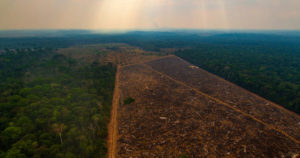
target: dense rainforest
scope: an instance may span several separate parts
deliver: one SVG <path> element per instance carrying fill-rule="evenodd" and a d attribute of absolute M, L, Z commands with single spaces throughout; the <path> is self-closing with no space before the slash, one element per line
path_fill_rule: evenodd
<path fill-rule="evenodd" d="M 0 157 L 11 158 L 40 157 L 48 158 L 61 157 L 105 157 L 106 153 L 107 124 L 109 120 L 116 67 L 111 64 L 87 63 L 66 57 L 57 53 L 53 48 L 38 48 L 24 49 L 20 48 L 16 50 L 8 50 L 4 53 L 0 55 Z"/>
<path fill-rule="evenodd" d="M 281 43 L 255 44 L 245 44 L 243 45 L 238 42 L 234 43 L 228 44 L 203 44 L 191 49 L 180 50 L 175 53 L 178 56 L 194 64 L 228 80 L 263 97 L 275 102 L 294 112 L 300 114 L 300 49 L 290 46 L 286 46 Z"/>

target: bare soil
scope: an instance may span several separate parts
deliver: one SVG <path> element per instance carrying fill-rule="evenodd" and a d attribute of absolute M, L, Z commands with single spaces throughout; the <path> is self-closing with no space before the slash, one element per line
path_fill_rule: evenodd
<path fill-rule="evenodd" d="M 202 69 L 198 68 L 193 68 L 191 64 L 178 57 L 174 56 L 170 58 L 166 58 L 162 60 L 156 60 L 147 64 L 153 68 L 153 69 L 158 70 L 163 73 L 184 83 L 197 89 L 210 96 L 220 100 L 225 103 L 229 104 L 233 107 L 238 109 L 270 125 L 275 127 L 279 130 L 286 132 L 297 139 L 299 144 L 300 136 L 300 117 L 296 114 L 285 109 L 283 107 L 273 103 L 246 90 L 223 79 L 208 72 Z"/>
<path fill-rule="evenodd" d="M 115 85 L 113 97 L 111 112 L 111 118 L 108 127 L 108 135 L 107 144 L 108 152 L 107 157 L 110 158 L 115 158 L 116 156 L 116 150 L 118 135 L 118 127 L 117 114 L 119 103 L 120 96 L 119 93 L 119 72 L 120 66 L 118 66 L 116 74 Z"/>
<path fill-rule="evenodd" d="M 167 53 L 162 53 L 147 51 L 141 49 L 137 47 L 131 46 L 126 44 L 118 43 L 110 43 L 106 44 L 84 45 L 80 45 L 72 47 L 60 49 L 59 48 L 58 52 L 72 58 L 79 59 L 90 63 L 95 62 L 103 63 L 104 64 L 109 63 L 124 65 L 141 63 L 158 58 L 158 57 L 162 55 Z"/>
<path fill-rule="evenodd" d="M 180 157 L 184 155 L 191 157 L 293 157 L 300 153 L 300 119 L 299 115 L 286 110 L 279 106 L 199 68 L 175 56 L 170 56 L 140 64 L 131 65 L 120 67 L 119 78 L 120 95 L 117 120 L 118 124 L 118 136 L 116 152 L 116 157 Z M 135 102 L 127 105 L 122 104 L 123 100 L 128 97 L 135 98 Z"/>

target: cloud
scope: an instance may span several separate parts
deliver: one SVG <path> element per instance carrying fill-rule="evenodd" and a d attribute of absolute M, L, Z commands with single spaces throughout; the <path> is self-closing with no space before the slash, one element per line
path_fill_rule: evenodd
<path fill-rule="evenodd" d="M 95 29 L 124 29 L 165 28 L 191 28 L 214 29 L 300 29 L 300 0 L 0 0 L 0 29 Z"/>

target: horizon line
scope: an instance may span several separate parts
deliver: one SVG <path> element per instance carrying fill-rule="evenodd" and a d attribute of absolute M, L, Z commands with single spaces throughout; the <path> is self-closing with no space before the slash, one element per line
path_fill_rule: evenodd
<path fill-rule="evenodd" d="M 210 29 L 196 28 L 153 28 L 149 29 L 147 28 L 135 29 L 93 29 L 75 28 L 42 28 L 40 29 L 0 29 L 1 32 L 6 31 L 100 31 L 98 32 L 107 31 L 124 31 L 128 32 L 133 31 L 187 31 L 191 30 L 196 31 L 235 31 L 300 31 L 300 29 L 238 29 L 240 28 L 232 29 L 221 29 L 215 28 Z"/>

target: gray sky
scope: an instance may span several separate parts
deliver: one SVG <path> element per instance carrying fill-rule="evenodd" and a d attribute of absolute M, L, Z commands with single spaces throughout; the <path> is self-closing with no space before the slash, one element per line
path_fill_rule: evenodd
<path fill-rule="evenodd" d="M 105 30 L 124 29 L 144 29 L 167 28 L 185 28 L 208 29 L 300 29 L 300 0 L 0 0 L 0 29 L 101 29 Z"/>

